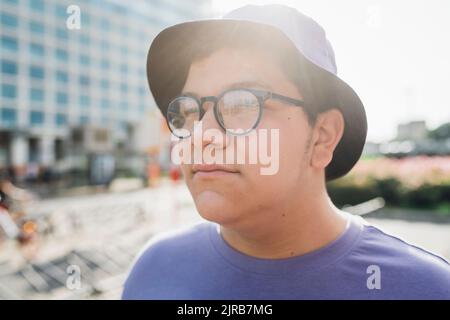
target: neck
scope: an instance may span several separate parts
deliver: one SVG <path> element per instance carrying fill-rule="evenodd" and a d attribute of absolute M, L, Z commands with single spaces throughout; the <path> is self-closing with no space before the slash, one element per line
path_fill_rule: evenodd
<path fill-rule="evenodd" d="M 336 239 L 344 232 L 347 222 L 341 211 L 334 206 L 328 196 L 324 187 L 321 192 L 311 192 L 300 195 L 296 194 L 292 197 L 293 201 L 289 201 L 289 205 L 279 205 L 275 208 L 270 208 L 256 213 L 251 217 L 258 217 L 258 221 L 253 220 L 236 226 L 221 226 L 221 234 L 225 241 L 234 248 L 241 252 L 254 257 L 270 259 L 278 259 L 301 255 L 319 249 Z"/>

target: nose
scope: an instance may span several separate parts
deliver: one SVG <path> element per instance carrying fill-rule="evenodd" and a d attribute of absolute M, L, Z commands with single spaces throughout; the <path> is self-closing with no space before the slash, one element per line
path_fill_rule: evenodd
<path fill-rule="evenodd" d="M 214 112 L 214 106 L 215 102 L 211 99 L 203 102 L 202 107 L 204 111 L 201 119 L 200 120 L 201 125 L 200 127 L 202 132 L 198 132 L 198 130 L 194 129 L 194 136 L 201 140 L 201 145 L 203 150 L 208 144 L 214 144 L 216 148 L 223 148 L 226 144 L 226 135 L 223 131 L 216 118 Z M 201 138 L 198 137 L 201 134 Z M 218 137 L 219 134 L 222 137 Z"/>

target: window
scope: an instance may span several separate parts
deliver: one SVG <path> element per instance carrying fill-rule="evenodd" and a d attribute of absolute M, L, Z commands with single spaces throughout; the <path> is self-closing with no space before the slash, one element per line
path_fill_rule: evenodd
<path fill-rule="evenodd" d="M 83 107 L 88 107 L 90 104 L 90 100 L 89 96 L 85 95 L 81 95 L 80 98 L 80 105 Z"/>
<path fill-rule="evenodd" d="M 18 0 L 5 0 L 6 3 L 13 5 L 17 5 L 18 4 Z"/>
<path fill-rule="evenodd" d="M 57 70 L 56 73 L 56 79 L 58 83 L 68 83 L 68 76 L 67 72 L 61 71 L 62 70 Z"/>
<path fill-rule="evenodd" d="M 43 57 L 45 53 L 44 47 L 42 45 L 35 43 L 30 43 L 30 52 L 33 56 L 38 57 Z"/>
<path fill-rule="evenodd" d="M 67 93 L 61 92 L 57 92 L 56 97 L 56 101 L 58 105 L 67 105 L 68 101 L 68 97 Z"/>
<path fill-rule="evenodd" d="M 63 40 L 67 40 L 68 38 L 68 31 L 66 29 L 62 29 L 58 28 L 57 30 L 56 28 L 56 37 L 59 39 Z"/>
<path fill-rule="evenodd" d="M 16 124 L 17 120 L 17 113 L 15 109 L 8 108 L 4 108 L 2 109 L 1 110 L 1 119 L 3 124 L 7 126 L 13 126 Z"/>
<path fill-rule="evenodd" d="M 59 49 L 56 49 L 55 54 L 56 54 L 56 58 L 60 61 L 67 62 L 68 60 L 68 54 L 66 50 L 61 49 L 57 48 Z"/>
<path fill-rule="evenodd" d="M 102 50 L 105 51 L 109 50 L 110 49 L 110 45 L 109 42 L 108 42 L 104 40 L 102 40 L 100 45 Z"/>
<path fill-rule="evenodd" d="M 88 124 L 89 122 L 89 117 L 85 115 L 81 115 L 83 116 L 80 116 L 79 121 L 79 123 L 83 125 L 84 124 Z"/>
<path fill-rule="evenodd" d="M 101 61 L 101 68 L 105 70 L 108 69 L 109 69 L 110 65 L 110 64 L 109 60 L 108 60 L 104 58 Z"/>
<path fill-rule="evenodd" d="M 81 34 L 80 37 L 80 43 L 84 45 L 88 45 L 90 44 L 90 40 L 89 36 L 85 34 Z"/>
<path fill-rule="evenodd" d="M 121 101 L 120 106 L 122 110 L 127 110 L 128 108 L 128 103 L 125 101 Z"/>
<path fill-rule="evenodd" d="M 86 55 L 82 54 L 84 55 L 80 55 L 80 64 L 87 66 L 91 65 L 90 64 L 90 57 Z"/>
<path fill-rule="evenodd" d="M 18 71 L 18 68 L 16 63 L 12 61 L 6 60 L 2 60 L 1 63 L 1 71 L 3 74 L 16 75 L 17 75 Z"/>
<path fill-rule="evenodd" d="M 110 106 L 110 101 L 108 99 L 104 98 L 101 101 L 101 107 L 105 109 L 109 108 Z"/>
<path fill-rule="evenodd" d="M 37 88 L 31 88 L 30 91 L 30 97 L 31 101 L 38 102 L 43 102 L 44 98 L 44 90 Z"/>
<path fill-rule="evenodd" d="M 91 25 L 90 24 L 90 17 L 87 13 L 83 13 L 82 15 L 81 13 L 81 25 L 82 27 L 87 26 Z"/>
<path fill-rule="evenodd" d="M 80 85 L 85 86 L 89 86 L 90 82 L 90 78 L 89 77 L 84 75 L 80 75 L 79 80 Z"/>
<path fill-rule="evenodd" d="M 44 113 L 39 111 L 31 111 L 29 115 L 29 120 L 31 125 L 35 126 L 42 125 L 44 122 Z"/>
<path fill-rule="evenodd" d="M 15 85 L 7 84 L 2 84 L 2 97 L 7 98 L 12 98 L 10 99 L 16 98 L 17 94 L 17 89 Z"/>
<path fill-rule="evenodd" d="M 127 64 L 121 64 L 120 68 L 120 72 L 123 74 L 127 74 L 128 72 L 128 68 Z"/>
<path fill-rule="evenodd" d="M 67 116 L 64 114 L 56 114 L 55 118 L 55 122 L 58 127 L 65 126 L 67 123 Z"/>
<path fill-rule="evenodd" d="M 43 34 L 45 30 L 44 24 L 41 23 L 36 21 L 30 21 L 29 26 L 30 31 L 34 33 L 41 34 Z"/>
<path fill-rule="evenodd" d="M 31 78 L 38 79 L 44 79 L 45 75 L 44 69 L 40 67 L 34 66 L 30 66 L 29 73 Z"/>
<path fill-rule="evenodd" d="M 101 28 L 105 31 L 108 31 L 111 27 L 110 21 L 108 19 L 104 18 L 102 18 L 100 22 L 100 24 Z"/>
<path fill-rule="evenodd" d="M 1 46 L 3 51 L 3 49 L 14 52 L 17 51 L 18 51 L 18 43 L 16 38 L 8 37 L 10 36 L 4 36 L 4 34 L 1 38 Z"/>
<path fill-rule="evenodd" d="M 45 8 L 44 1 L 42 0 L 29 0 L 30 8 L 34 11 L 43 12 Z"/>
<path fill-rule="evenodd" d="M 0 16 L 1 24 L 2 26 L 7 27 L 13 28 L 17 28 L 18 24 L 18 20 L 16 16 L 3 12 L 2 12 Z"/>
<path fill-rule="evenodd" d="M 109 87 L 109 81 L 106 79 L 102 79 L 101 82 L 101 87 L 104 89 L 108 89 Z"/>
<path fill-rule="evenodd" d="M 57 17 L 66 18 L 68 16 L 66 12 L 66 7 L 62 5 L 56 5 L 55 8 L 55 13 Z"/>
<path fill-rule="evenodd" d="M 127 93 L 128 91 L 128 85 L 125 83 L 121 83 L 120 85 L 120 89 L 122 93 Z"/>

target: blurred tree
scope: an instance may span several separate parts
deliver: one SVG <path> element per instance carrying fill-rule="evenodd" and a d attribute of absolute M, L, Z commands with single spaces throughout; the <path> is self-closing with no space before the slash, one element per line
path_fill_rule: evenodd
<path fill-rule="evenodd" d="M 428 134 L 429 138 L 436 140 L 442 140 L 449 139 L 450 137 L 450 121 L 449 123 L 445 123 L 441 125 L 437 128 L 428 132 Z"/>

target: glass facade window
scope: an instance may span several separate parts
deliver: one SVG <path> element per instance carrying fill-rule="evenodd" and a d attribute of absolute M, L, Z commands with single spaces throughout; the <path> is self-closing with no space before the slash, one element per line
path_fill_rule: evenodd
<path fill-rule="evenodd" d="M 80 43 L 84 45 L 89 45 L 90 43 L 90 37 L 88 35 L 84 34 L 80 34 Z"/>
<path fill-rule="evenodd" d="M 18 67 L 16 62 L 7 60 L 2 60 L 1 63 L 1 72 L 4 74 L 13 75 L 17 75 L 18 71 Z"/>
<path fill-rule="evenodd" d="M 44 12 L 45 8 L 45 5 L 43 0 L 29 0 L 29 4 L 30 8 L 34 11 L 40 12 Z"/>
<path fill-rule="evenodd" d="M 101 61 L 101 68 L 105 70 L 109 69 L 110 68 L 110 64 L 109 60 L 108 60 L 104 58 Z"/>
<path fill-rule="evenodd" d="M 89 107 L 90 105 L 90 100 L 89 96 L 85 95 L 81 95 L 80 98 L 80 105 L 83 107 Z"/>
<path fill-rule="evenodd" d="M 106 109 L 110 107 L 110 103 L 109 99 L 105 98 L 104 97 L 101 101 L 101 107 L 105 109 Z"/>
<path fill-rule="evenodd" d="M 85 115 L 82 115 L 81 117 L 80 115 L 79 122 L 81 125 L 88 124 L 89 122 L 89 117 Z"/>
<path fill-rule="evenodd" d="M 61 106 L 61 105 L 64 106 L 68 104 L 68 97 L 67 93 L 61 92 L 57 92 L 56 96 L 56 100 L 57 104 Z"/>
<path fill-rule="evenodd" d="M 44 24 L 41 23 L 37 21 L 30 21 L 29 26 L 30 31 L 37 34 L 44 34 L 45 30 Z"/>
<path fill-rule="evenodd" d="M 4 0 L 4 2 L 9 4 L 12 5 L 17 5 L 18 4 L 18 0 Z"/>
<path fill-rule="evenodd" d="M 100 26 L 103 31 L 109 31 L 110 27 L 111 29 L 111 24 L 109 20 L 105 18 L 102 18 L 100 21 Z"/>
<path fill-rule="evenodd" d="M 56 37 L 61 40 L 67 40 L 69 38 L 68 31 L 67 29 L 63 29 L 59 28 L 57 29 L 56 30 Z"/>
<path fill-rule="evenodd" d="M 88 13 L 84 12 L 85 13 L 81 14 L 81 27 L 89 26 L 90 24 L 90 15 Z"/>
<path fill-rule="evenodd" d="M 66 50 L 57 48 L 59 49 L 54 50 L 56 51 L 55 52 L 56 57 L 59 61 L 66 62 L 68 61 L 68 52 Z"/>
<path fill-rule="evenodd" d="M 30 77 L 36 79 L 44 79 L 45 75 L 45 72 L 43 68 L 42 67 L 34 66 L 30 66 L 29 73 Z"/>
<path fill-rule="evenodd" d="M 13 99 L 17 97 L 17 89 L 15 85 L 9 84 L 2 84 L 1 89 L 2 97 L 7 98 Z"/>
<path fill-rule="evenodd" d="M 107 41 L 103 40 L 102 40 L 100 45 L 101 49 L 105 51 L 105 50 L 109 50 L 110 49 L 110 45 Z"/>
<path fill-rule="evenodd" d="M 2 108 L 1 111 L 1 120 L 4 125 L 8 126 L 12 126 L 16 125 L 17 121 L 17 112 L 15 109 L 9 108 Z"/>
<path fill-rule="evenodd" d="M 4 27 L 15 28 L 19 27 L 18 26 L 18 21 L 17 16 L 11 14 L 5 13 L 7 12 L 2 12 L 0 16 L 1 25 Z"/>
<path fill-rule="evenodd" d="M 2 34 L 1 40 L 1 44 L 2 50 L 6 50 L 11 52 L 15 52 L 18 51 L 18 42 L 16 38 L 11 37 L 3 35 Z"/>
<path fill-rule="evenodd" d="M 109 87 L 109 81 L 106 79 L 102 79 L 101 82 L 101 87 L 104 89 L 108 89 Z"/>
<path fill-rule="evenodd" d="M 91 65 L 90 64 L 90 57 L 86 55 L 80 55 L 80 64 L 87 66 Z"/>
<path fill-rule="evenodd" d="M 63 71 L 58 70 L 57 72 L 56 70 L 56 79 L 58 83 L 68 83 L 68 73 Z"/>
<path fill-rule="evenodd" d="M 121 64 L 120 67 L 120 72 L 123 74 L 127 74 L 128 72 L 128 65 L 126 64 Z"/>
<path fill-rule="evenodd" d="M 57 4 L 55 7 L 55 13 L 56 17 L 62 18 L 66 18 L 68 16 L 66 12 L 66 7 L 62 5 Z"/>
<path fill-rule="evenodd" d="M 124 46 L 121 46 L 120 48 L 121 54 L 126 55 L 128 54 L 128 47 Z"/>
<path fill-rule="evenodd" d="M 45 54 L 45 50 L 43 46 L 39 44 L 35 43 L 30 43 L 30 52 L 33 56 L 38 57 L 43 57 Z"/>
<path fill-rule="evenodd" d="M 67 125 L 67 116 L 64 114 L 56 114 L 55 117 L 55 122 L 58 127 L 62 127 L 66 125 Z"/>
<path fill-rule="evenodd" d="M 44 118 L 44 113 L 40 111 L 31 111 L 29 114 L 29 121 L 32 126 L 39 126 L 43 124 L 44 122 L 45 116 Z"/>
<path fill-rule="evenodd" d="M 31 101 L 36 102 L 43 102 L 44 100 L 44 90 L 37 88 L 31 88 L 30 91 L 30 97 Z"/>
<path fill-rule="evenodd" d="M 89 86 L 90 84 L 90 79 L 89 77 L 84 75 L 80 75 L 79 80 L 80 85 L 83 86 Z"/>

